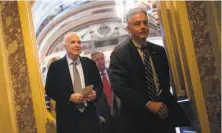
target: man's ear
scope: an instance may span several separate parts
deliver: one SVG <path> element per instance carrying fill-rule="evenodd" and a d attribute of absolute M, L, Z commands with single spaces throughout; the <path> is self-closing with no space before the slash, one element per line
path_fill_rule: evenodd
<path fill-rule="evenodd" d="M 129 26 L 126 26 L 127 31 L 130 35 L 130 30 Z"/>
<path fill-rule="evenodd" d="M 65 50 L 67 47 L 67 45 L 63 43 Z"/>

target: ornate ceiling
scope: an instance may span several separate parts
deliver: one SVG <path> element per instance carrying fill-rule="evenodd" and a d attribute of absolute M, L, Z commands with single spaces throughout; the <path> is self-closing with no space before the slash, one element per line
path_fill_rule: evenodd
<path fill-rule="evenodd" d="M 38 48 L 38 53 L 40 58 L 40 62 L 44 63 L 45 58 L 50 55 L 55 53 L 64 52 L 64 48 L 61 42 L 65 33 L 72 31 L 79 33 L 81 37 L 83 44 L 83 54 L 87 54 L 96 49 L 105 50 L 113 49 L 117 45 L 126 43 L 129 39 L 129 37 L 122 19 L 119 14 L 122 8 L 116 8 L 122 6 L 127 1 L 121 0 L 117 2 L 114 0 L 96 0 L 92 1 L 84 0 L 73 0 L 71 1 L 37 1 L 32 4 L 32 9 L 34 26 L 36 33 Z M 150 33 L 149 37 L 160 37 L 160 34 L 157 28 L 155 20 L 151 13 L 148 12 L 149 16 Z M 139 2 L 140 5 L 145 7 L 148 11 L 152 10 L 149 5 L 148 1 L 144 0 Z M 121 1 L 122 3 L 118 3 Z"/>

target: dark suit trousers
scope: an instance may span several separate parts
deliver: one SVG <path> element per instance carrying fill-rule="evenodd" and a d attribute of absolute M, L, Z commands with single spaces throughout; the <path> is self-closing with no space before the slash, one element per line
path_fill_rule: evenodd
<path fill-rule="evenodd" d="M 92 122 L 89 118 L 92 116 L 90 111 L 89 110 L 85 110 L 84 113 L 80 113 L 80 111 L 77 117 L 79 118 L 77 118 L 79 121 L 77 127 L 77 132 L 75 133 L 101 133 L 100 131 L 99 124 L 95 121 L 96 117 Z"/>
<path fill-rule="evenodd" d="M 109 120 L 106 120 L 106 123 L 101 123 L 102 133 L 119 133 L 117 132 L 118 130 L 118 125 L 119 121 L 118 123 L 119 119 L 120 118 L 114 117 L 112 117 L 112 116 L 107 119 Z"/>
<path fill-rule="evenodd" d="M 75 113 L 75 117 L 70 116 L 71 120 L 70 118 L 69 120 L 74 122 L 69 122 L 70 125 L 68 125 L 61 131 L 57 133 L 101 133 L 101 132 L 99 124 L 99 120 L 98 116 L 95 115 L 91 110 L 86 107 L 83 113 L 79 112 L 81 111 L 76 111 Z"/>

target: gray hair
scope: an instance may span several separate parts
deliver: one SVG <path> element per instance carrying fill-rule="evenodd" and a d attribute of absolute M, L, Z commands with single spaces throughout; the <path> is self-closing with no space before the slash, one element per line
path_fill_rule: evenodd
<path fill-rule="evenodd" d="M 60 57 L 58 56 L 54 56 L 56 57 L 53 57 L 49 59 L 47 65 L 47 67 L 48 69 L 51 64 L 52 63 L 60 59 Z"/>
<path fill-rule="evenodd" d="M 147 11 L 143 8 L 139 7 L 135 7 L 137 8 L 134 8 L 130 10 L 126 13 L 126 21 L 128 24 L 129 17 L 130 17 L 135 14 L 138 13 L 144 13 L 147 17 Z"/>
<path fill-rule="evenodd" d="M 93 51 L 91 54 L 91 59 L 93 59 L 93 55 L 94 56 L 98 54 L 102 54 L 103 55 L 105 54 L 101 51 Z"/>
<path fill-rule="evenodd" d="M 69 36 L 72 35 L 76 35 L 81 39 L 80 35 L 78 33 L 74 32 L 68 32 L 68 33 L 64 35 L 62 43 L 65 45 L 66 45 L 66 41 Z"/>

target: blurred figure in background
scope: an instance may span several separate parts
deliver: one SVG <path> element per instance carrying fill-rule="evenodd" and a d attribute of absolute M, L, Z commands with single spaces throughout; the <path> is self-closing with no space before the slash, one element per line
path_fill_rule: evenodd
<path fill-rule="evenodd" d="M 114 94 L 110 84 L 109 77 L 109 70 L 105 65 L 105 57 L 103 52 L 97 51 L 95 51 L 91 53 L 91 57 L 96 63 L 97 67 L 99 70 L 101 78 L 103 82 L 103 93 L 100 98 L 97 102 L 97 107 L 100 115 L 100 119 L 102 122 L 102 128 L 105 133 L 116 133 L 116 126 L 118 122 L 119 113 L 120 103 L 120 99 Z"/>
<path fill-rule="evenodd" d="M 55 101 L 52 99 L 45 93 L 45 97 L 47 112 L 47 122 L 51 124 L 55 127 L 56 127 L 56 118 L 55 105 Z M 56 61 L 61 58 L 57 56 L 56 57 L 52 57 L 48 62 L 47 65 L 47 69 L 48 69 L 52 62 Z"/>

